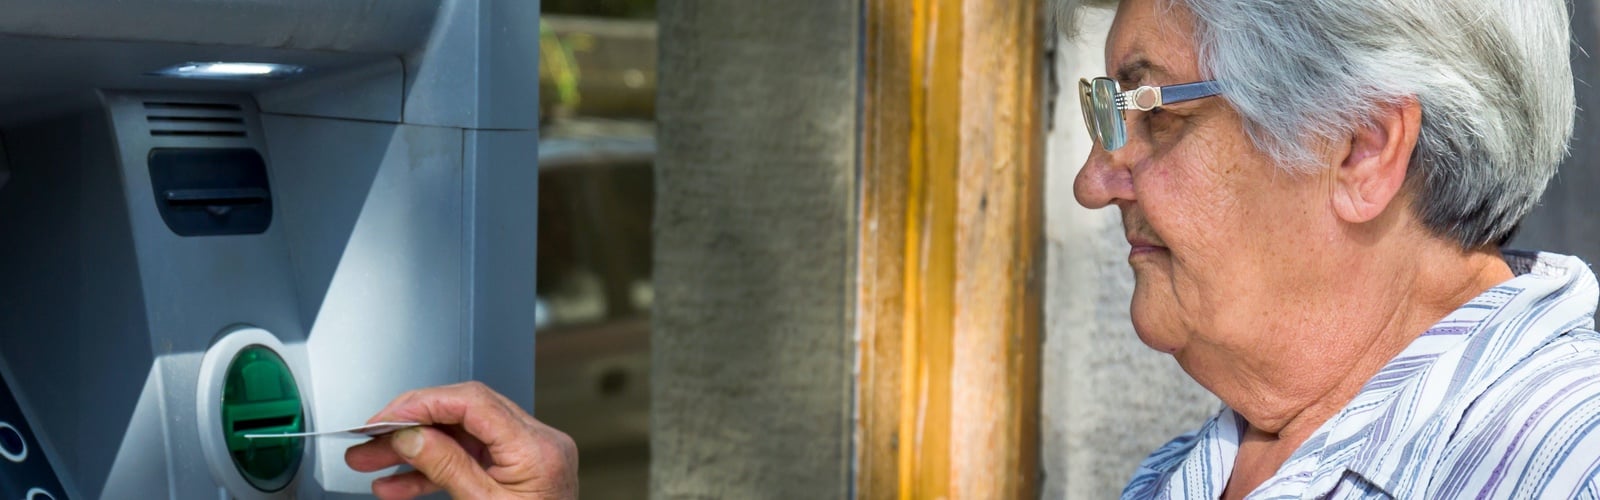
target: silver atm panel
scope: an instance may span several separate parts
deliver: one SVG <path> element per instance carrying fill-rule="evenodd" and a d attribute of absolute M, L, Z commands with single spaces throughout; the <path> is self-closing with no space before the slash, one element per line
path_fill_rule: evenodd
<path fill-rule="evenodd" d="M 520 0 L 219 1 L 215 0 L 13 0 L 0 28 L 0 142 L 0 460 L 0 495 L 23 497 L 35 487 L 55 498 L 338 498 L 366 496 L 372 475 L 350 472 L 341 460 L 348 441 L 328 440 L 252 448 L 233 437 L 245 429 L 359 424 L 400 391 L 470 379 L 481 380 L 532 408 L 537 124 L 537 2 Z M 278 79 L 191 79 L 150 74 L 183 63 L 220 61 L 293 64 L 305 71 Z M 8 460 L 18 441 L 31 444 L 27 461 Z"/>

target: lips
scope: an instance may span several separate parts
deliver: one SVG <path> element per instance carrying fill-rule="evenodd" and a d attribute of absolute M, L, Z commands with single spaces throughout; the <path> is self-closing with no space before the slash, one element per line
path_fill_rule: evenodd
<path fill-rule="evenodd" d="M 1148 247 L 1149 248 L 1165 248 L 1154 239 L 1135 235 L 1130 235 L 1126 237 L 1128 242 L 1134 248 Z"/>
<path fill-rule="evenodd" d="M 1123 220 L 1126 238 L 1131 247 L 1130 256 L 1143 253 L 1147 253 L 1167 250 L 1163 241 L 1154 236 L 1153 232 L 1143 219 L 1129 214 L 1130 210 L 1124 210 Z"/>
<path fill-rule="evenodd" d="M 1166 247 L 1145 245 L 1135 245 L 1130 249 L 1129 256 L 1132 257 L 1140 255 L 1158 253 L 1167 251 Z"/>
<path fill-rule="evenodd" d="M 1159 239 L 1153 238 L 1142 233 L 1136 233 L 1131 231 L 1125 235 L 1131 247 L 1129 253 L 1129 258 L 1134 259 L 1142 255 L 1155 254 L 1159 254 L 1167 251 L 1166 247 L 1162 245 Z"/>

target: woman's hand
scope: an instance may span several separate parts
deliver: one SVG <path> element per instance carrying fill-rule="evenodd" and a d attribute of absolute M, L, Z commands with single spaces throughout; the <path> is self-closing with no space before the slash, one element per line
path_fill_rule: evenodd
<path fill-rule="evenodd" d="M 490 498 L 577 499 L 577 450 L 569 436 L 534 419 L 511 401 L 478 382 L 467 383 L 417 390 L 400 395 L 369 422 L 395 421 L 416 422 L 424 425 L 382 436 L 346 450 L 346 463 L 356 471 L 371 472 L 406 462 L 417 470 L 375 480 L 372 493 L 384 499 L 408 498 L 444 490 L 456 498 Z"/>

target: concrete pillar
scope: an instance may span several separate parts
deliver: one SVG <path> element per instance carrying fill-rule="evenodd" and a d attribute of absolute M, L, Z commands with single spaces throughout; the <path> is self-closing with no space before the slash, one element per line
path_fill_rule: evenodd
<path fill-rule="evenodd" d="M 1092 144 L 1083 123 L 1077 93 L 1077 78 L 1104 75 L 1104 42 L 1113 10 L 1091 7 L 1079 11 L 1079 35 L 1058 40 L 1055 68 L 1058 85 L 1047 149 L 1045 210 L 1047 275 L 1044 301 L 1045 337 L 1042 365 L 1042 466 L 1044 473 L 1043 498 L 1115 498 L 1141 460 L 1167 440 L 1197 427 L 1219 408 L 1220 402 L 1188 377 L 1169 356 L 1147 348 L 1136 337 L 1128 314 L 1134 279 L 1126 261 L 1128 249 L 1117 209 L 1090 211 L 1076 204 L 1072 195 L 1072 182 Z"/>
<path fill-rule="evenodd" d="M 853 291 L 859 66 L 859 2 L 854 0 L 663 0 L 659 5 L 660 37 L 655 282 L 656 297 L 652 338 L 652 498 L 848 498 L 852 482 Z"/>

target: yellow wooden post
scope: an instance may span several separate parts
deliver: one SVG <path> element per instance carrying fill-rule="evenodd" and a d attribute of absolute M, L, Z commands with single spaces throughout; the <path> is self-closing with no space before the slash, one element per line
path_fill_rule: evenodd
<path fill-rule="evenodd" d="M 867 0 L 866 79 L 858 299 L 860 332 L 858 491 L 862 498 L 1030 498 L 1036 495 L 1038 456 L 1039 262 L 1042 144 L 1040 93 L 1042 22 L 1039 3 L 1027 0 Z"/>

